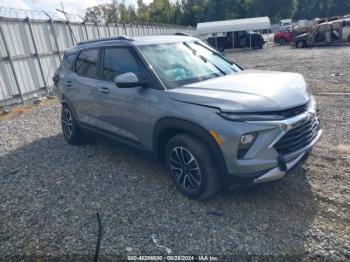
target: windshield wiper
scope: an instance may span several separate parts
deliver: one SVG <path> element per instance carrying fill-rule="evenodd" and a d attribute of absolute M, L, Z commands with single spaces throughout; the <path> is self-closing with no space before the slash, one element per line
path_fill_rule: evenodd
<path fill-rule="evenodd" d="M 213 49 L 211 49 L 204 45 L 199 42 L 195 41 L 194 43 L 206 49 L 211 52 L 215 55 L 218 56 L 227 62 L 232 65 L 235 65 L 235 63 L 231 61 L 223 55 L 221 53 L 217 52 Z"/>
<path fill-rule="evenodd" d="M 206 63 L 208 63 L 208 62 L 216 68 L 221 74 L 225 75 L 227 74 L 214 63 L 202 55 L 197 54 L 197 50 L 196 50 L 189 45 L 188 43 L 184 42 L 182 43 L 193 52 L 193 54 L 197 56 Z"/>
<path fill-rule="evenodd" d="M 232 61 L 230 60 L 219 52 L 217 52 L 213 49 L 209 48 L 206 46 L 200 43 L 201 42 L 194 41 L 194 43 L 206 49 L 211 52 L 212 52 L 212 54 L 219 57 L 228 63 L 233 66 L 233 65 L 238 67 L 242 69 L 241 67 Z M 238 72 L 235 69 L 231 68 L 234 72 Z"/>

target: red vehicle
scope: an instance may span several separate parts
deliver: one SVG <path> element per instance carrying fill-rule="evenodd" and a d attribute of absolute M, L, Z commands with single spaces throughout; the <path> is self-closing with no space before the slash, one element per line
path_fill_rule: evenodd
<path fill-rule="evenodd" d="M 281 32 L 276 32 L 274 35 L 274 42 L 280 44 L 280 45 L 284 45 L 293 41 L 293 33 L 290 31 L 279 31 Z"/>

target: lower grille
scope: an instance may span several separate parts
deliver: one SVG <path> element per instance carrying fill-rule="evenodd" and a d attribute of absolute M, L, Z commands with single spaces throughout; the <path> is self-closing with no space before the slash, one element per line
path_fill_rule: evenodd
<path fill-rule="evenodd" d="M 274 147 L 278 152 L 282 154 L 286 154 L 291 153 L 300 149 L 308 145 L 315 139 L 320 128 L 320 123 L 318 119 L 314 118 L 294 128 L 289 131 L 276 143 Z"/>

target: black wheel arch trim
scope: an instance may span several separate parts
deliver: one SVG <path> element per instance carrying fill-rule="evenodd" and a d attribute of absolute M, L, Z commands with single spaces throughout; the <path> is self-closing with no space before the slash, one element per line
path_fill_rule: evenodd
<path fill-rule="evenodd" d="M 167 117 L 159 120 L 155 126 L 153 137 L 153 151 L 156 157 L 160 160 L 163 158 L 163 155 L 166 144 L 166 141 L 162 141 L 163 138 L 168 138 L 167 136 L 163 137 L 165 133 L 170 130 L 176 130 L 175 134 L 182 133 L 186 133 L 194 135 L 209 146 L 210 151 L 219 171 L 220 175 L 226 176 L 228 173 L 226 165 L 223 154 L 219 146 L 211 135 L 207 129 L 196 123 L 190 121 L 172 117 Z"/>

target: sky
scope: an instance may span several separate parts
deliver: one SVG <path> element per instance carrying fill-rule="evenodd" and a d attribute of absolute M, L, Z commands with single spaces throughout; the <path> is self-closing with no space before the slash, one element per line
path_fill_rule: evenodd
<path fill-rule="evenodd" d="M 21 9 L 42 10 L 52 12 L 57 8 L 61 9 L 61 0 L 0 0 L 0 7 L 9 7 Z M 110 3 L 112 0 L 62 0 L 65 10 L 69 13 L 84 15 L 87 8 L 96 5 L 106 3 Z M 128 4 L 136 4 L 137 0 L 124 0 Z M 144 0 L 145 3 L 149 3 L 153 0 Z"/>

